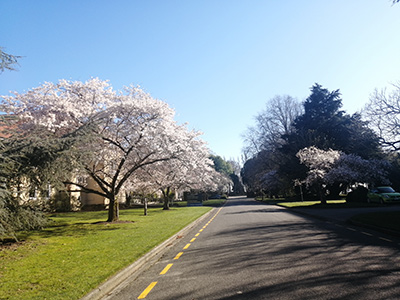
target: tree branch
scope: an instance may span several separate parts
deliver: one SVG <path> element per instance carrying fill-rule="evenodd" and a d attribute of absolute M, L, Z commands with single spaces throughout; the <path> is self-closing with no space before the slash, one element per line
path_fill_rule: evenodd
<path fill-rule="evenodd" d="M 77 187 L 81 188 L 81 190 L 73 190 L 68 192 L 83 192 L 96 194 L 102 196 L 106 198 L 109 198 L 108 192 L 107 194 L 94 189 L 87 188 L 85 185 L 70 181 L 65 181 L 62 183 L 66 184 L 73 185 Z"/>

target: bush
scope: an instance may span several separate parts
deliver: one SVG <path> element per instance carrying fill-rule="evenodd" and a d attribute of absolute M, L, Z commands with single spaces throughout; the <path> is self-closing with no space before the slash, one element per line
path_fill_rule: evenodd
<path fill-rule="evenodd" d="M 348 193 L 347 197 L 346 198 L 346 202 L 367 202 L 367 197 L 368 189 L 362 186 L 359 186 L 352 191 L 353 192 Z"/>
<path fill-rule="evenodd" d="M 50 207 L 49 209 L 53 212 L 67 212 L 79 210 L 81 208 L 81 204 L 79 200 L 77 200 L 75 196 L 71 196 L 65 191 L 56 191 L 52 197 L 51 196 L 50 203 L 49 202 Z"/>

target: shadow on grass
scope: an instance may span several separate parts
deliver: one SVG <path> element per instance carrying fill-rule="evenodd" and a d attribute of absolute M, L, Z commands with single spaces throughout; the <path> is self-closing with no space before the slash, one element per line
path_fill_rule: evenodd
<path fill-rule="evenodd" d="M 62 224 L 52 225 L 43 229 L 43 230 L 30 233 L 26 233 L 25 239 L 26 237 L 27 239 L 30 235 L 34 235 L 40 238 L 49 238 L 58 236 L 81 237 L 86 236 L 97 233 L 103 231 L 113 231 L 122 229 L 117 225 L 122 225 L 119 223 L 109 223 L 103 224 L 96 222 L 95 223 L 91 222 L 86 223 Z"/>
<path fill-rule="evenodd" d="M 134 220 L 123 220 L 116 222 L 106 222 L 107 218 L 107 211 L 93 211 L 91 212 L 85 211 L 82 212 L 54 213 L 48 216 L 50 220 L 48 225 L 41 230 L 37 230 L 24 232 L 19 232 L 18 237 L 19 241 L 25 241 L 31 238 L 48 238 L 65 236 L 72 237 L 82 237 L 101 232 L 120 230 L 125 225 L 133 224 Z M 120 216 L 128 215 L 128 212 L 121 211 Z"/>

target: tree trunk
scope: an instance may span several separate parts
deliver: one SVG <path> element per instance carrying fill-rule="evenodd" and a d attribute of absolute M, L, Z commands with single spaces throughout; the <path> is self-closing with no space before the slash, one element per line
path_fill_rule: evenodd
<path fill-rule="evenodd" d="M 164 197 L 163 211 L 164 210 L 168 210 L 170 209 L 169 204 L 169 197 L 168 195 Z"/>
<path fill-rule="evenodd" d="M 321 204 L 327 204 L 326 193 L 325 189 L 324 188 L 320 188 L 319 190 L 321 202 Z"/>
<path fill-rule="evenodd" d="M 163 193 L 164 202 L 163 205 L 163 210 L 168 210 L 170 209 L 169 205 L 170 195 L 170 188 L 168 187 L 167 189 L 162 191 Z"/>
<path fill-rule="evenodd" d="M 131 202 L 132 196 L 130 192 L 125 192 L 126 204 L 127 207 L 129 208 L 131 206 Z"/>
<path fill-rule="evenodd" d="M 148 215 L 148 211 L 147 198 L 144 198 L 144 216 L 147 216 Z"/>
<path fill-rule="evenodd" d="M 108 214 L 108 218 L 107 222 L 114 222 L 119 220 L 119 204 L 117 200 L 116 200 L 114 196 L 112 199 L 110 199 Z"/>

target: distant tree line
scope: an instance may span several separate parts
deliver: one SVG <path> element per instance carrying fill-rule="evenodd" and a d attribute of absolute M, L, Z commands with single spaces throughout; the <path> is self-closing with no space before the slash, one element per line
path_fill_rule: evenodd
<path fill-rule="evenodd" d="M 305 192 L 307 197 L 320 199 L 325 201 L 326 197 L 337 198 L 339 193 L 359 184 L 377 185 L 392 183 L 396 188 L 400 188 L 400 183 L 398 179 L 400 140 L 400 86 L 395 84 L 390 94 L 385 91 L 376 92 L 362 113 L 347 114 L 342 109 L 342 100 L 339 90 L 330 91 L 318 84 L 311 86 L 311 95 L 302 103 L 289 96 L 279 96 L 272 99 L 266 104 L 266 109 L 256 116 L 256 125 L 248 129 L 244 136 L 244 155 L 247 159 L 241 171 L 242 178 L 249 195 L 266 194 L 278 196 L 300 198 L 300 192 Z"/>

